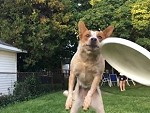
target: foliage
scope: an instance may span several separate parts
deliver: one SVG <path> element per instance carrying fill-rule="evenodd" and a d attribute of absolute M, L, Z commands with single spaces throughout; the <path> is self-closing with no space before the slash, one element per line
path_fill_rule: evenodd
<path fill-rule="evenodd" d="M 114 1 L 107 0 L 103 0 L 98 2 L 96 2 L 98 3 L 94 5 L 93 8 L 90 9 L 82 13 L 85 15 L 81 18 L 81 20 L 86 21 L 86 22 L 91 29 L 96 29 L 96 30 L 100 29 L 102 30 L 108 26 L 110 25 L 114 25 L 115 26 L 115 30 L 114 34 L 116 35 L 117 33 L 117 35 L 123 31 L 118 31 L 116 30 L 120 30 L 121 27 L 122 29 L 122 25 L 119 29 L 118 26 L 119 26 L 121 22 L 127 21 L 122 17 L 128 15 L 128 13 L 127 12 L 129 10 L 126 9 L 130 8 L 128 7 L 121 12 L 119 12 L 121 8 L 125 3 L 124 0 L 118 0 L 120 1 L 112 0 Z M 123 19 L 125 20 L 119 21 L 122 19 Z M 124 10 L 125 12 L 125 10 L 127 10 L 125 13 Z M 124 12 L 123 14 L 122 13 L 123 11 Z M 121 13 L 122 15 L 124 16 L 121 16 Z"/>
<path fill-rule="evenodd" d="M 150 38 L 138 38 L 136 41 L 136 43 L 144 47 L 145 48 L 147 48 L 150 52 Z"/>
<path fill-rule="evenodd" d="M 29 76 L 27 77 L 26 77 L 24 81 L 18 82 L 15 83 L 15 87 L 13 95 L 4 95 L 0 96 L 0 107 L 4 107 L 8 105 L 9 104 L 15 103 L 18 102 L 24 101 L 35 98 L 43 94 L 49 93 L 55 91 L 61 90 L 62 88 L 62 84 L 53 84 L 53 87 L 52 84 L 46 83 L 48 84 L 43 84 L 41 78 L 40 80 L 40 76 L 27 75 Z"/>
<path fill-rule="evenodd" d="M 89 2 L 85 0 L 70 0 L 74 3 L 71 5 L 75 5 L 73 6 L 77 11 L 77 13 L 88 10 L 88 9 L 92 7 L 91 6 L 90 2 Z M 77 16 L 77 15 L 76 14 L 76 16 Z"/>
<path fill-rule="evenodd" d="M 145 29 L 147 29 L 150 25 L 150 20 L 149 22 L 150 18 L 150 1 L 148 0 L 139 0 L 131 7 L 133 7 L 131 11 L 132 15 L 132 23 L 135 28 L 140 30 Z"/>
<path fill-rule="evenodd" d="M 9 0 L 4 0 L 2 4 L 1 5 L 1 18 L 1 25 L 3 29 L 2 28 L 1 35 L 2 33 L 1 38 L 5 40 L 6 42 L 11 44 L 19 48 L 26 50 L 28 53 L 24 55 L 20 54 L 21 55 L 18 60 L 21 61 L 27 65 L 23 69 L 24 72 L 25 70 L 32 71 L 30 70 L 35 71 L 49 70 L 56 67 L 61 64 L 60 63 L 60 58 L 67 57 L 71 57 L 72 53 L 72 49 L 74 46 L 76 42 L 70 37 L 75 37 L 74 30 L 76 30 L 72 28 L 72 24 L 73 26 L 75 21 L 71 21 L 74 16 L 72 10 L 69 13 L 69 9 L 72 9 L 71 3 L 69 0 L 60 2 L 57 0 L 45 1 L 47 0 L 41 1 L 36 0 L 30 1 L 25 0 L 23 1 L 20 0 L 12 2 Z M 68 23 L 69 21 L 73 22 L 69 24 Z M 55 61 L 50 59 L 54 59 L 55 57 Z M 24 60 L 22 61 L 23 56 Z M 50 65 L 48 64 L 53 64 L 54 65 Z M 71 46 L 68 45 L 73 45 Z"/>
<path fill-rule="evenodd" d="M 118 37 L 129 39 L 133 41 L 135 40 L 134 33 L 134 31 L 131 20 L 131 12 L 130 14 L 132 6 L 132 4 L 137 0 L 133 0 L 131 1 L 127 1 L 124 3 L 119 7 L 115 10 L 114 16 L 113 23 L 115 26 L 115 32 L 114 34 Z"/>
<path fill-rule="evenodd" d="M 1 39 L 10 44 L 17 47 L 27 51 L 27 54 L 23 53 L 18 53 L 18 71 L 45 71 L 49 70 L 53 71 L 61 67 L 61 61 L 65 58 L 71 58 L 75 52 L 77 47 L 77 40 L 76 38 L 78 34 L 77 25 L 77 21 L 82 20 L 86 22 L 88 29 L 98 30 L 102 30 L 110 25 L 114 25 L 115 29 L 113 35 L 114 36 L 124 38 L 136 42 L 144 47 L 148 49 L 150 48 L 149 39 L 150 41 L 150 25 L 149 21 L 150 17 L 149 15 L 150 7 L 149 9 L 150 4 L 149 0 L 89 0 L 89 2 L 82 0 L 78 1 L 74 0 L 0 0 L 0 9 L 1 35 Z"/>
<path fill-rule="evenodd" d="M 149 22 L 150 18 L 150 2 L 149 0 L 145 0 L 141 1 L 142 0 L 137 0 L 137 2 L 133 4 L 131 12 L 132 14 L 132 23 L 135 30 L 136 36 L 135 35 L 136 39 L 136 42 L 150 51 L 150 32 L 149 34 L 150 30 L 150 20 Z"/>
<path fill-rule="evenodd" d="M 29 100 L 27 99 L 40 94 L 40 86 L 41 84 L 39 80 L 39 77 L 31 76 L 30 76 L 28 77 L 22 82 L 18 82 L 15 84 L 14 95 L 16 98 L 16 100 L 20 100 L 18 101 L 23 100 Z"/>
<path fill-rule="evenodd" d="M 4 95 L 0 96 L 0 108 L 3 107 L 7 106 L 7 105 L 15 102 L 15 100 L 14 96 L 10 95 Z"/>
<path fill-rule="evenodd" d="M 102 1 L 100 0 L 90 0 L 89 3 L 93 6 L 98 2 Z"/>

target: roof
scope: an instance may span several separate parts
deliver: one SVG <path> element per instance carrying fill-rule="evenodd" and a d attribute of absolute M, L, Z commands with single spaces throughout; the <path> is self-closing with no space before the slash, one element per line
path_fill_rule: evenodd
<path fill-rule="evenodd" d="M 26 51 L 24 51 L 13 46 L 9 44 L 4 42 L 5 41 L 0 40 L 0 50 L 8 51 L 13 52 L 17 52 L 17 53 L 21 52 L 25 52 L 26 54 Z"/>
<path fill-rule="evenodd" d="M 4 42 L 5 41 L 0 40 L 0 44 L 4 44 L 3 45 L 14 47 L 13 46 L 9 44 Z"/>

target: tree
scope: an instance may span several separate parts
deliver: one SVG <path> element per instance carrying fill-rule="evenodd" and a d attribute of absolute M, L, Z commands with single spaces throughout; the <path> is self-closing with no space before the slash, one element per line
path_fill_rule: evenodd
<path fill-rule="evenodd" d="M 135 41 L 135 33 L 136 35 L 135 30 L 133 27 L 131 19 L 132 14 L 131 13 L 132 5 L 137 1 L 135 0 L 129 1 L 131 0 L 129 0 L 125 2 L 119 7 L 115 10 L 113 18 L 113 22 L 115 26 L 115 31 L 114 35 L 118 37 L 119 37 L 131 40 L 131 41 Z"/>
<path fill-rule="evenodd" d="M 101 1 L 102 0 L 90 0 L 89 3 L 93 6 L 97 3 Z"/>
<path fill-rule="evenodd" d="M 74 3 L 72 4 L 73 6 L 77 11 L 78 12 L 80 12 L 88 10 L 90 8 L 91 8 L 90 2 L 89 2 L 86 0 L 70 0 Z"/>
<path fill-rule="evenodd" d="M 84 11 L 82 15 L 84 16 L 80 19 L 84 21 L 85 21 L 90 29 L 102 30 L 108 26 L 112 24 L 113 26 L 114 24 L 113 22 L 114 18 L 114 14 L 116 10 L 117 9 L 122 5 L 124 4 L 124 0 L 118 0 L 120 1 L 114 0 L 103 0 L 96 2 L 93 6 L 93 7 L 86 11 Z"/>
<path fill-rule="evenodd" d="M 25 71 L 37 71 L 54 69 L 59 66 L 60 66 L 61 58 L 65 57 L 69 57 L 73 54 L 72 49 L 76 43 L 75 38 L 76 34 L 74 34 L 75 29 L 71 26 L 74 26 L 75 22 L 72 18 L 74 17 L 74 10 L 69 11 L 71 10 L 69 9 L 73 9 L 71 5 L 72 5 L 72 2 L 68 0 L 65 0 L 61 2 L 58 0 L 53 0 L 49 1 L 45 0 L 32 0 L 34 1 L 26 0 L 14 0 L 14 2 L 13 2 L 9 0 L 4 0 L 1 5 L 1 18 L 1 27 L 5 28 L 1 30 L 1 37 L 7 42 L 17 47 L 28 51 L 28 53 L 26 54 L 19 54 L 19 61 L 26 63 L 25 67 L 19 67 Z"/>
<path fill-rule="evenodd" d="M 64 58 L 71 58 L 75 52 L 77 47 L 77 37 L 78 33 L 77 26 L 78 20 L 84 20 L 89 29 L 98 30 L 102 30 L 111 24 L 115 26 L 114 36 L 123 38 L 128 39 L 137 43 L 148 49 L 150 48 L 150 37 L 149 8 L 150 4 L 149 0 L 101 0 L 89 0 L 89 2 L 82 0 L 0 0 L 0 9 L 1 35 L 1 39 L 21 49 L 29 51 L 27 54 L 18 54 L 19 68 L 17 68 L 21 71 L 34 71 L 53 70 L 61 67 L 61 60 Z M 142 25 L 142 22 L 147 23 Z M 20 65 L 25 64 L 23 67 Z"/>
<path fill-rule="evenodd" d="M 150 20 L 149 22 L 150 18 L 150 1 L 148 0 L 139 0 L 134 4 L 133 4 L 131 12 L 132 14 L 132 23 L 135 28 L 139 30 L 147 29 L 150 25 Z"/>
<path fill-rule="evenodd" d="M 136 42 L 149 50 L 150 50 L 150 32 L 149 34 L 150 30 L 150 1 L 148 0 L 137 0 L 137 1 L 132 7 L 131 14 L 132 12 L 132 22 L 134 29 L 135 27 L 137 38 Z"/>

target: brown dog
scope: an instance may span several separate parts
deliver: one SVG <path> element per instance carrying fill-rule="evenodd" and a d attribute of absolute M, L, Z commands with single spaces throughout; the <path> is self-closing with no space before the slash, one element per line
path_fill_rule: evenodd
<path fill-rule="evenodd" d="M 108 37 L 112 34 L 114 27 L 112 26 L 107 27 L 105 30 L 101 31 L 92 31 L 87 29 L 85 25 L 81 20 L 78 24 L 79 32 L 79 38 L 80 38 L 78 47 L 77 51 L 73 57 L 71 61 L 70 68 L 69 85 L 68 94 L 65 93 L 67 96 L 66 104 L 65 105 L 66 109 L 71 109 L 70 113 L 77 113 L 79 108 L 82 106 L 83 106 L 83 110 L 87 110 L 90 106 L 94 108 L 95 109 L 97 113 L 103 113 L 105 112 L 104 109 L 101 94 L 99 87 L 99 84 L 101 80 L 104 71 L 105 65 L 105 61 L 101 54 L 100 43 L 102 40 Z M 74 91 L 74 86 L 75 80 L 77 77 L 77 81 L 76 86 Z"/>

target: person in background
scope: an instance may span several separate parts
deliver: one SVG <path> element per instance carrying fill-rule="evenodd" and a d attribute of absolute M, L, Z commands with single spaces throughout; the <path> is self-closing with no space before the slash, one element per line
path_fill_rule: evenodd
<path fill-rule="evenodd" d="M 119 79 L 119 83 L 120 89 L 121 91 L 125 91 L 126 83 L 126 81 L 127 77 L 121 73 L 120 74 Z"/>

